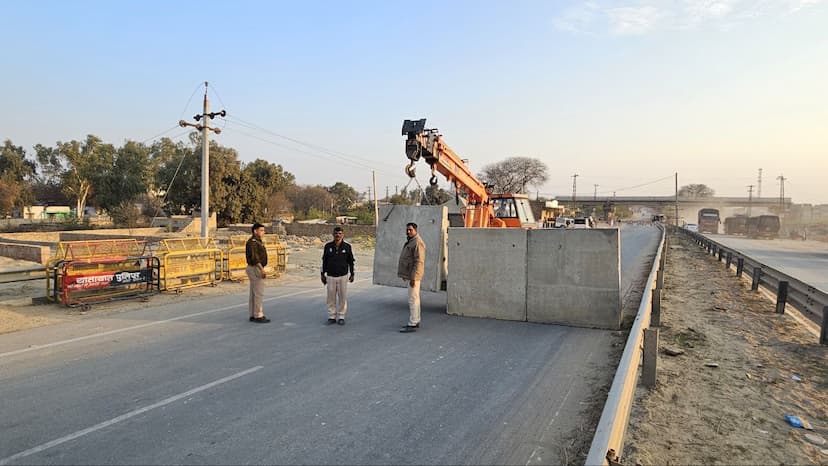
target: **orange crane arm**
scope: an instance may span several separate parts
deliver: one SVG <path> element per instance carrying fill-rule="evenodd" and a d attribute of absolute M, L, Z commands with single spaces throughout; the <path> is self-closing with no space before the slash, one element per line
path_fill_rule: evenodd
<path fill-rule="evenodd" d="M 466 191 L 468 204 L 465 221 L 467 227 L 488 227 L 492 222 L 500 224 L 494 216 L 490 202 L 490 194 L 486 186 L 474 176 L 462 160 L 443 140 L 437 129 L 425 129 L 426 118 L 419 120 L 405 120 L 402 129 L 402 135 L 407 136 L 406 145 L 406 154 L 410 162 L 405 171 L 412 179 L 415 175 L 415 163 L 422 158 L 430 165 L 432 176 L 429 183 L 434 187 L 437 183 L 436 172 L 441 174 L 458 189 L 462 188 Z"/>

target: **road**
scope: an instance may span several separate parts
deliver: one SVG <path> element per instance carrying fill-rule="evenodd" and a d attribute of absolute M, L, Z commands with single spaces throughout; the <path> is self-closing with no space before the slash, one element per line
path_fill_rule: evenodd
<path fill-rule="evenodd" d="M 584 424 L 583 414 L 602 404 L 601 389 L 608 386 L 614 371 L 613 346 L 623 339 L 616 332 L 446 316 L 444 293 L 423 293 L 423 329 L 411 335 L 396 331 L 407 319 L 406 290 L 372 285 L 365 279 L 352 285 L 347 326 L 327 326 L 322 285 L 310 280 L 267 289 L 266 312 L 274 322 L 264 325 L 247 322 L 246 295 L 227 295 L 195 301 L 184 295 L 174 304 L 0 335 L 0 464 L 544 464 L 565 462 L 568 439 L 589 436 L 594 426 Z M 658 229 L 629 226 L 622 231 L 622 273 L 625 284 L 640 280 L 658 240 Z"/>
<path fill-rule="evenodd" d="M 813 241 L 802 241 L 785 239 L 765 240 L 723 235 L 706 235 L 712 239 L 726 246 L 737 250 L 750 257 L 819 289 L 824 292 L 828 292 L 828 243 Z"/>

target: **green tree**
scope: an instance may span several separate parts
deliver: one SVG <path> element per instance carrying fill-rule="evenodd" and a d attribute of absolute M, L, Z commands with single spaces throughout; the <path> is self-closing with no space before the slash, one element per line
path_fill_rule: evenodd
<path fill-rule="evenodd" d="M 0 208 L 3 214 L 10 214 L 13 207 L 21 207 L 25 204 L 33 202 L 32 184 L 35 180 L 36 166 L 34 162 L 27 159 L 25 151 L 22 146 L 15 146 L 11 140 L 6 140 L 0 152 L 0 179 L 3 183 L 2 192 L 2 199 L 0 199 Z"/>
<path fill-rule="evenodd" d="M 348 211 L 358 198 L 358 194 L 356 190 L 348 184 L 342 182 L 338 182 L 328 188 L 328 191 L 332 197 L 333 205 L 333 213 L 336 215 L 340 215 Z"/>
<path fill-rule="evenodd" d="M 438 205 L 443 204 L 449 200 L 454 198 L 454 195 L 446 190 L 438 186 L 433 186 L 429 185 L 425 190 L 425 202 L 431 205 Z"/>
<path fill-rule="evenodd" d="M 117 149 L 112 165 L 107 168 L 95 179 L 96 201 L 101 208 L 107 210 L 115 223 L 120 224 L 127 224 L 136 222 L 138 209 L 135 204 L 138 199 L 149 191 L 152 183 L 152 174 L 150 162 L 149 151 L 147 147 L 134 141 L 127 141 L 122 147 Z"/>
<path fill-rule="evenodd" d="M 489 185 L 490 191 L 494 193 L 527 193 L 527 186 L 539 186 L 548 180 L 548 168 L 541 160 L 527 157 L 511 157 L 499 162 L 486 165 L 478 176 L 481 181 Z"/>
<path fill-rule="evenodd" d="M 285 193 L 294 206 L 294 212 L 298 217 L 303 218 L 308 217 L 313 209 L 315 218 L 319 218 L 319 212 L 330 212 L 333 198 L 325 187 L 317 185 L 315 186 L 294 186 Z"/>
<path fill-rule="evenodd" d="M 112 166 L 116 150 L 113 145 L 103 143 L 101 139 L 93 135 L 88 135 L 84 142 L 74 140 L 66 143 L 58 142 L 55 149 L 47 149 L 40 146 L 36 146 L 38 162 L 44 169 L 44 173 L 48 176 L 59 178 L 63 190 L 69 198 L 76 202 L 76 210 L 78 218 L 82 219 L 86 204 L 93 192 L 95 181 L 107 168 Z"/>

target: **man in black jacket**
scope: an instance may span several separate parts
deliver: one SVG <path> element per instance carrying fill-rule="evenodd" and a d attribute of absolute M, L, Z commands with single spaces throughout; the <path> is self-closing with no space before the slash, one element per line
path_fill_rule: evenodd
<path fill-rule="evenodd" d="M 338 226 L 333 229 L 333 240 L 325 245 L 322 257 L 321 280 L 323 284 L 327 285 L 327 296 L 328 324 L 338 323 L 340 325 L 345 325 L 345 315 L 347 311 L 347 282 L 354 282 L 354 258 L 351 245 L 344 241 L 344 230 Z"/>

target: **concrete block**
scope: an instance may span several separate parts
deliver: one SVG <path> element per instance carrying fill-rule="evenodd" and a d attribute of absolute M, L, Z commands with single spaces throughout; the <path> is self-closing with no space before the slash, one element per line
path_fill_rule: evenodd
<path fill-rule="evenodd" d="M 407 288 L 407 283 L 396 276 L 399 256 L 406 239 L 406 224 L 412 222 L 418 224 L 418 233 L 426 246 L 426 255 L 424 275 L 420 290 L 439 291 L 446 274 L 446 232 L 448 228 L 447 208 L 443 206 L 414 206 L 394 205 L 380 207 L 373 267 L 373 284 Z"/>
<path fill-rule="evenodd" d="M 586 230 L 545 229 L 528 231 L 527 279 L 527 318 L 529 322 L 549 323 L 597 328 L 620 329 L 621 315 L 620 264 L 620 237 L 618 229 L 592 229 Z"/>
<path fill-rule="evenodd" d="M 448 266 L 448 313 L 454 315 L 526 321 L 526 249 L 527 231 L 522 229 L 507 229 L 449 228 L 448 233 L 448 253 L 450 258 Z"/>

